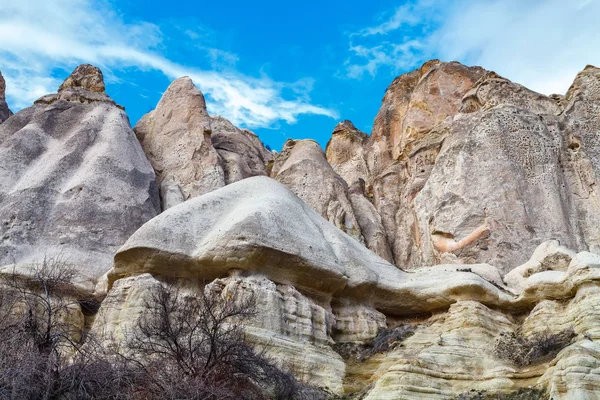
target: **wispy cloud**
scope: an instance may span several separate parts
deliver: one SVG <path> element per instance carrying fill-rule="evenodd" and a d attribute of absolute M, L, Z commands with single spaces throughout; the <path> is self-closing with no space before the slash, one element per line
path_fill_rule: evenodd
<path fill-rule="evenodd" d="M 381 16 L 377 24 L 359 30 L 349 34 L 349 50 L 351 55 L 345 62 L 346 76 L 353 79 L 361 79 L 366 74 L 374 77 L 380 69 L 384 68 L 394 74 L 415 67 L 429 52 L 428 39 L 438 13 L 432 0 L 413 0 L 407 2 L 391 12 Z"/>
<path fill-rule="evenodd" d="M 109 3 L 91 0 L 32 0 L 24 1 L 0 0 L 0 68 L 7 81 L 7 96 L 11 106 L 17 109 L 24 107 L 43 94 L 54 92 L 61 82 L 50 73 L 56 68 L 68 70 L 76 63 L 88 62 L 97 65 L 110 74 L 124 67 L 135 67 L 147 70 L 159 70 L 171 79 L 186 75 L 190 76 L 208 98 L 209 112 L 227 117 L 235 124 L 247 127 L 266 127 L 281 121 L 295 123 L 299 115 L 312 114 L 337 117 L 335 111 L 312 104 L 306 99 L 284 97 L 282 93 L 288 88 L 294 88 L 294 83 L 277 82 L 265 77 L 255 78 L 230 69 L 223 71 L 202 69 L 172 61 L 161 54 L 162 34 L 158 26 L 145 22 L 127 23 L 109 7 Z M 231 53 L 215 50 L 211 56 L 213 64 L 220 61 L 233 66 L 237 60 Z"/>
<path fill-rule="evenodd" d="M 346 67 L 346 75 L 352 78 L 360 78 L 365 72 L 374 75 L 381 72 L 402 73 L 431 58 L 440 58 L 447 61 L 456 60 L 467 64 L 484 66 L 542 93 L 565 93 L 576 73 L 588 64 L 600 64 L 600 31 L 597 24 L 597 17 L 600 13 L 600 0 L 565 1 L 561 0 L 494 0 L 478 1 L 454 0 L 438 3 L 413 1 L 394 10 L 389 17 L 376 25 L 358 30 L 350 36 L 349 57 Z M 416 41 L 420 46 L 406 46 L 399 51 L 394 49 Z M 373 43 L 374 36 L 382 43 Z"/>
<path fill-rule="evenodd" d="M 383 35 L 406 26 L 414 26 L 423 22 L 423 15 L 421 15 L 423 9 L 430 8 L 433 6 L 432 0 L 422 0 L 418 1 L 410 1 L 400 6 L 392 13 L 391 17 L 384 18 L 382 22 L 374 26 L 365 28 L 355 34 L 361 36 Z"/>

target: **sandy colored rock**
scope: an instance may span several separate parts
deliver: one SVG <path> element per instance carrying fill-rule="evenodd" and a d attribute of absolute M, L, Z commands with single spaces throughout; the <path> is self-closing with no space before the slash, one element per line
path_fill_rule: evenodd
<path fill-rule="evenodd" d="M 506 104 L 525 109 L 536 114 L 543 114 L 558 115 L 561 111 L 560 103 L 550 97 L 532 91 L 523 86 L 504 78 L 493 72 L 486 72 L 463 97 L 460 112 L 465 113 L 491 109 L 502 104 Z"/>
<path fill-rule="evenodd" d="M 137 228 L 156 215 L 159 205 L 154 173 L 130 127 L 126 114 L 111 101 L 73 101 L 55 96 L 49 103 L 40 102 L 21 111 L 0 125 L 0 265 L 41 262 L 45 256 L 50 257 L 60 256 L 65 262 L 73 264 L 79 273 L 77 279 L 92 289 L 94 281 L 110 268 L 114 253 Z M 108 97 L 103 93 L 95 93 L 79 88 L 92 96 L 96 94 Z"/>
<path fill-rule="evenodd" d="M 245 338 L 260 351 L 265 351 L 266 355 L 281 367 L 292 371 L 301 380 L 334 393 L 343 393 L 342 380 L 345 367 L 339 355 L 334 352 L 330 346 L 333 342 L 330 336 L 334 318 L 330 311 L 300 293 L 293 286 L 276 284 L 263 277 L 233 277 L 216 280 L 205 286 L 183 281 L 171 282 L 169 287 L 183 295 L 194 295 L 203 290 L 207 295 L 227 297 L 235 293 L 241 301 L 247 296 L 254 296 L 257 303 L 256 314 L 244 324 Z M 146 305 L 151 295 L 162 283 L 148 273 L 117 280 L 102 304 L 95 321 L 92 333 L 106 344 L 122 342 L 137 329 L 139 321 L 146 310 Z"/>
<path fill-rule="evenodd" d="M 508 286 L 517 291 L 522 291 L 524 288 L 524 284 L 527 278 L 534 274 L 545 271 L 566 271 L 572 259 L 575 255 L 575 252 L 559 244 L 557 240 L 545 242 L 538 246 L 529 260 L 524 264 L 512 270 L 505 275 L 504 279 Z"/>
<path fill-rule="evenodd" d="M 526 110 L 509 105 L 502 105 L 486 111 L 462 115 L 453 122 L 427 181 L 412 203 L 414 219 L 413 236 L 405 249 L 406 259 L 412 265 L 435 264 L 442 253 L 453 253 L 463 263 L 489 263 L 507 271 L 527 261 L 526 254 L 531 254 L 539 244 L 549 239 L 557 239 L 567 247 L 578 248 L 582 238 L 578 235 L 575 214 L 566 176 L 563 171 L 561 154 L 566 147 L 554 116 L 541 117 Z"/>
<path fill-rule="evenodd" d="M 271 173 L 272 177 L 286 186 L 319 214 L 345 232 L 363 242 L 363 240 L 358 222 L 348 196 L 348 185 L 332 168 L 327 161 L 325 154 L 319 145 L 314 140 L 302 140 L 298 141 L 289 139 L 285 144 L 281 152 L 277 155 Z"/>
<path fill-rule="evenodd" d="M 367 185 L 367 191 L 372 194 L 372 200 L 381 217 L 392 252 L 394 261 L 397 265 L 410 266 L 412 256 L 410 246 L 411 239 L 415 234 L 415 221 L 410 212 L 412 208 L 412 201 L 423 187 L 435 163 L 436 158 L 444 138 L 448 133 L 446 125 L 458 112 L 462 104 L 462 98 L 486 72 L 480 67 L 467 67 L 458 63 L 444 63 L 437 60 L 432 60 L 424 64 L 421 68 L 396 78 L 387 89 L 380 109 L 375 119 L 372 133 L 364 145 L 368 169 L 370 175 L 364 178 Z"/>
<path fill-rule="evenodd" d="M 102 73 L 100 69 L 90 64 L 83 64 L 78 66 L 64 82 L 60 86 L 58 90 L 59 92 L 71 88 L 81 88 L 91 92 L 97 92 L 101 93 L 105 92 L 105 86 Z"/>
<path fill-rule="evenodd" d="M 366 198 L 372 202 L 381 220 L 393 263 L 406 269 L 442 263 L 489 263 L 507 272 L 527 261 L 527 257 L 543 242 L 553 240 L 578 251 L 598 251 L 600 215 L 595 185 L 600 161 L 600 145 L 596 134 L 600 126 L 599 69 L 589 66 L 580 73 L 565 96 L 543 96 L 484 69 L 432 60 L 416 70 L 396 78 L 387 91 L 370 137 L 364 139 L 347 124 L 340 124 L 332 138 L 328 156 L 332 164 L 351 180 L 364 179 Z"/>
<path fill-rule="evenodd" d="M 209 192 L 225 185 L 224 172 L 217 152 L 212 145 L 210 119 L 207 112 L 204 97 L 187 76 L 173 82 L 165 92 L 154 110 L 145 115 L 136 125 L 134 130 L 157 175 L 157 180 L 159 184 L 165 180 L 179 185 L 185 199 Z"/>
<path fill-rule="evenodd" d="M 352 185 L 361 179 L 368 179 L 370 175 L 367 166 L 364 144 L 369 136 L 356 128 L 351 121 L 346 120 L 341 122 L 335 127 L 331 138 L 327 144 L 326 149 L 326 157 L 328 162 L 336 173 L 346 181 L 348 185 Z"/>
<path fill-rule="evenodd" d="M 600 388 L 597 377 L 599 353 L 596 341 L 600 335 L 596 306 L 600 292 L 600 257 L 590 253 L 578 253 L 565 271 L 547 271 L 535 274 L 527 279 L 538 283 L 535 297 L 522 296 L 515 302 L 501 302 L 499 297 L 477 298 L 472 286 L 445 292 L 443 288 L 450 279 L 470 280 L 474 273 L 457 269 L 458 265 L 436 266 L 406 275 L 400 285 L 405 288 L 396 297 L 405 301 L 411 290 L 420 287 L 421 303 L 450 296 L 456 296 L 453 301 L 437 308 L 430 314 L 410 314 L 410 310 L 423 311 L 415 302 L 405 316 L 394 315 L 391 308 L 382 314 L 363 300 L 358 303 L 348 297 L 329 299 L 313 291 L 305 295 L 288 284 L 272 282 L 261 270 L 258 274 L 233 272 L 230 277 L 215 280 L 206 287 L 224 296 L 234 291 L 256 295 L 259 301 L 259 312 L 245 327 L 249 341 L 260 348 L 268 344 L 267 353 L 280 363 L 296 371 L 300 379 L 327 389 L 334 394 L 347 394 L 362 390 L 366 399 L 452 399 L 473 389 L 494 393 L 509 393 L 521 388 L 547 388 L 554 399 L 593 398 Z M 499 337 L 503 334 L 519 331 L 526 338 L 539 338 L 570 330 L 574 331 L 574 338 L 548 358 L 543 355 L 532 364 L 519 366 L 496 350 Z M 147 273 L 115 281 L 108 298 L 118 299 L 118 307 L 102 306 L 99 316 L 106 314 L 111 322 L 99 324 L 117 332 L 132 323 L 141 312 L 139 296 L 147 294 L 150 287 L 142 282 L 158 282 Z M 377 352 L 362 361 L 343 360 L 331 350 L 334 343 L 369 343 L 383 328 L 407 325 L 413 325 L 414 333 L 384 352 Z M 498 276 L 489 265 L 470 265 L 470 270 L 497 281 Z M 185 290 L 195 290 L 191 280 L 179 280 L 177 284 Z M 553 272 L 563 275 L 561 280 L 549 280 L 542 277 Z M 135 296 L 122 294 L 124 287 L 130 287 Z M 550 284 L 557 286 L 552 292 L 542 288 Z M 490 294 L 498 287 L 490 285 Z M 435 281 L 436 276 L 446 275 Z M 525 317 L 520 316 L 527 309 Z"/>

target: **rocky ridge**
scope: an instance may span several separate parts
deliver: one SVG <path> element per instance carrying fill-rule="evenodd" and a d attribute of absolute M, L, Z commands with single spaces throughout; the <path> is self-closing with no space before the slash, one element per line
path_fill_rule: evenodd
<path fill-rule="evenodd" d="M 278 155 L 267 150 L 254 133 L 234 127 L 228 120 L 208 114 L 204 97 L 188 77 L 172 82 L 155 109 L 142 118 L 132 132 L 126 114 L 106 95 L 101 71 L 90 65 L 79 66 L 55 94 L 45 96 L 0 124 L 0 248 L 0 267 L 24 271 L 44 257 L 64 256 L 76 267 L 81 285 L 104 299 L 90 329 L 118 341 L 135 327 L 150 294 L 161 285 L 193 295 L 209 292 L 225 298 L 234 292 L 258 298 L 258 312 L 244 328 L 248 340 L 308 384 L 322 388 L 331 397 L 352 395 L 364 399 L 453 399 L 475 389 L 492 394 L 544 390 L 554 399 L 596 398 L 600 392 L 600 318 L 597 312 L 600 275 L 598 205 L 595 194 L 600 110 L 600 69 L 589 66 L 579 74 L 565 96 L 543 96 L 484 69 L 433 60 L 393 81 L 387 91 L 370 136 L 345 121 L 336 126 L 325 152 L 311 140 L 289 140 Z"/>
<path fill-rule="evenodd" d="M 114 253 L 134 231 L 160 211 L 154 173 L 139 143 L 130 127 L 127 115 L 103 91 L 102 75 L 99 69 L 85 64 L 77 68 L 61 87 L 58 93 L 45 96 L 30 107 L 20 111 L 0 125 L 0 265 L 36 263 L 45 258 L 61 257 L 79 271 L 78 280 L 90 290 L 111 265 Z"/>
<path fill-rule="evenodd" d="M 0 123 L 4 122 L 9 117 L 13 114 L 12 113 L 8 107 L 6 100 L 5 94 L 6 86 L 5 81 L 1 73 L 0 74 Z"/>

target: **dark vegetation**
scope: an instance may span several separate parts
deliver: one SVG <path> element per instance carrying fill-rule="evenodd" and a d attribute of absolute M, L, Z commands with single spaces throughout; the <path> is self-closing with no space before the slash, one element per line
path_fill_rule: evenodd
<path fill-rule="evenodd" d="M 400 325 L 398 327 L 380 330 L 375 338 L 368 342 L 359 344 L 353 343 L 342 343 L 334 345 L 334 350 L 346 360 L 352 360 L 361 362 L 378 353 L 383 353 L 391 350 L 400 345 L 403 340 L 413 335 L 416 329 L 413 325 Z"/>
<path fill-rule="evenodd" d="M 572 329 L 568 329 L 554 334 L 548 331 L 535 334 L 529 337 L 525 337 L 521 332 L 504 332 L 497 338 L 494 350 L 496 355 L 500 358 L 509 360 L 519 367 L 523 367 L 529 365 L 551 360 L 556 356 L 559 351 L 570 344 L 572 339 L 576 336 Z"/>
<path fill-rule="evenodd" d="M 483 390 L 476 390 L 474 389 L 468 392 L 461 394 L 454 399 L 457 400 L 551 400 L 546 390 L 538 388 L 522 388 L 515 391 L 500 393 L 494 393 Z"/>
<path fill-rule="evenodd" d="M 93 301 L 86 299 L 73 286 L 74 271 L 60 261 L 48 260 L 33 269 L 26 278 L 15 272 L 2 275 L 0 283 L 0 399 L 207 399 L 321 399 L 320 392 L 304 387 L 290 374 L 279 369 L 269 360 L 245 343 L 240 323 L 254 314 L 255 299 L 239 300 L 235 294 L 225 300 L 215 296 L 184 296 L 163 286 L 149 296 L 145 305 L 147 310 L 138 323 L 117 346 L 100 345 L 100 340 L 85 332 L 81 309 L 94 309 Z"/>

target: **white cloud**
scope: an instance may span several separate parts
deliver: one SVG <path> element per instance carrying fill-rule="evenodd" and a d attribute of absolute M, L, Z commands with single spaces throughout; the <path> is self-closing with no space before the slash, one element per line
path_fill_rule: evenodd
<path fill-rule="evenodd" d="M 116 69 L 127 67 L 136 67 L 147 70 L 159 70 L 172 80 L 188 74 L 207 96 L 209 112 L 227 117 L 235 124 L 251 127 L 267 127 L 282 120 L 293 124 L 301 114 L 314 114 L 337 118 L 335 111 L 310 104 L 306 99 L 285 99 L 281 92 L 287 87 L 294 87 L 293 83 L 276 82 L 266 77 L 253 78 L 234 71 L 209 71 L 176 63 L 161 55 L 157 50 L 162 41 L 160 29 L 155 25 L 143 22 L 127 25 L 106 3 L 90 0 L 30 0 L 24 1 L 0 0 L 0 69 L 7 80 L 7 98 L 12 107 L 18 109 L 28 105 L 43 94 L 55 92 L 60 82 L 51 77 L 53 68 L 71 69 L 74 64 L 86 62 L 97 65 L 110 74 Z M 226 58 L 229 63 L 235 63 L 234 55 L 215 52 L 215 57 Z"/>
<path fill-rule="evenodd" d="M 347 75 L 353 78 L 361 78 L 354 71 L 361 68 L 373 75 L 383 68 L 389 68 L 393 74 L 404 72 L 431 58 L 440 58 L 447 61 L 455 60 L 493 70 L 508 78 L 545 94 L 565 92 L 573 80 L 574 76 L 588 64 L 600 65 L 600 31 L 597 24 L 597 17 L 600 13 L 600 0 L 565 1 L 561 0 L 491 0 L 479 1 L 455 0 L 436 4 L 430 3 L 412 3 L 412 16 L 396 17 L 397 13 L 406 10 L 406 6 L 399 8 L 390 19 L 374 27 L 363 29 L 351 37 L 350 51 L 352 55 L 348 61 Z M 364 45 L 360 40 L 367 41 L 364 32 L 375 32 L 387 44 L 383 48 L 368 42 Z M 394 52 L 395 47 L 417 40 L 422 46 L 416 48 L 408 47 L 397 56 Z M 354 49 L 358 46 L 366 47 L 359 53 Z"/>
<path fill-rule="evenodd" d="M 410 1 L 400 6 L 393 12 L 392 16 L 377 25 L 363 29 L 355 34 L 361 36 L 384 35 L 405 26 L 415 26 L 423 21 L 422 17 L 420 14 L 424 8 L 428 8 L 432 6 L 432 0 L 422 0 L 418 1 Z"/>

